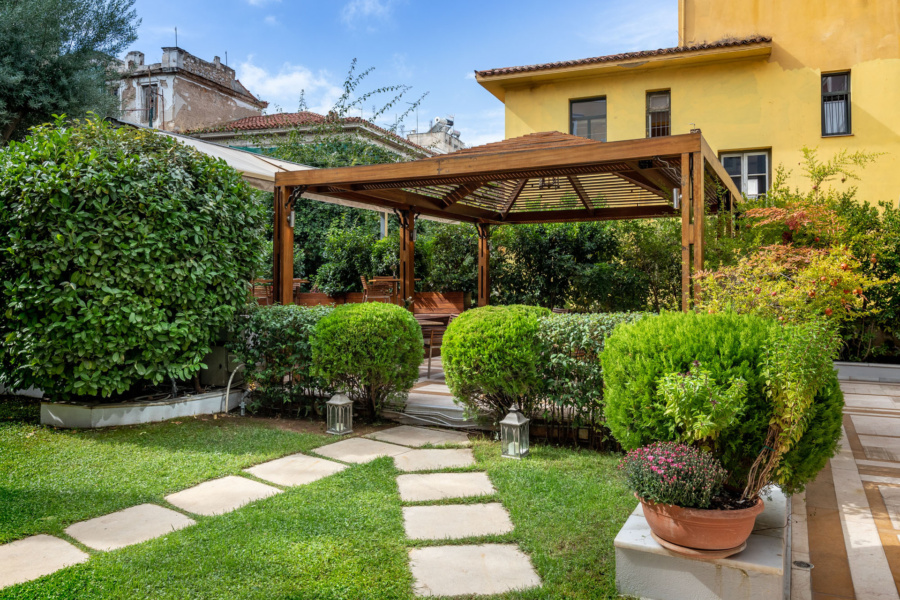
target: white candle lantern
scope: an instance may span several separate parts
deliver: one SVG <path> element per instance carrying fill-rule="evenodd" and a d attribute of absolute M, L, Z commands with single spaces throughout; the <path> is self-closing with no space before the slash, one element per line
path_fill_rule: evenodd
<path fill-rule="evenodd" d="M 337 394 L 326 402 L 327 424 L 327 433 L 337 435 L 344 435 L 352 433 L 352 413 L 353 403 L 345 394 Z"/>
<path fill-rule="evenodd" d="M 520 459 L 528 454 L 529 450 L 529 420 L 522 414 L 517 405 L 514 404 L 511 408 L 509 414 L 500 421 L 501 435 L 502 456 L 504 457 Z"/>

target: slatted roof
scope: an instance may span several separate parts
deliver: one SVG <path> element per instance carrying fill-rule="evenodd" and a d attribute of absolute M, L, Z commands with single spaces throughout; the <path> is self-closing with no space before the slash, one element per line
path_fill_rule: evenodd
<path fill-rule="evenodd" d="M 673 216 L 677 212 L 673 205 L 673 191 L 682 188 L 682 164 L 692 153 L 704 161 L 705 202 L 714 213 L 724 192 L 739 193 L 700 133 L 605 143 L 557 132 L 532 134 L 405 163 L 288 172 L 276 175 L 276 186 L 296 188 L 308 193 L 354 201 L 389 209 L 413 209 L 423 214 L 471 222 L 512 223 L 602 220 Z"/>

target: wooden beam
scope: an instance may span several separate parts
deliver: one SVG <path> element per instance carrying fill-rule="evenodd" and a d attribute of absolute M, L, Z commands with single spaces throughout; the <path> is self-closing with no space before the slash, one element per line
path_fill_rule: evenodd
<path fill-rule="evenodd" d="M 650 183 L 664 194 L 670 199 L 672 198 L 672 191 L 678 184 L 678 182 L 672 182 L 671 178 L 661 173 L 656 168 L 646 169 L 640 169 L 638 161 L 628 161 L 627 164 L 631 167 L 632 171 L 647 179 Z"/>
<path fill-rule="evenodd" d="M 278 187 L 274 196 L 275 204 L 273 230 L 273 297 L 275 302 L 285 305 L 293 304 L 293 229 L 290 223 L 290 214 L 293 208 L 293 203 L 291 198 L 292 188 L 286 187 Z"/>
<path fill-rule="evenodd" d="M 444 196 L 442 200 L 445 209 L 449 207 L 463 199 L 468 195 L 485 185 L 484 183 L 478 182 L 476 183 L 472 183 L 462 184 Z"/>
<path fill-rule="evenodd" d="M 567 176 L 568 181 L 569 181 L 585 208 L 589 210 L 594 210 L 591 204 L 588 196 L 581 183 L 576 176 Z"/>
<path fill-rule="evenodd" d="M 648 159 L 659 156 L 672 156 L 700 150 L 701 135 L 697 133 L 603 143 L 520 150 L 477 153 L 454 153 L 444 156 L 401 163 L 282 172 L 275 174 L 276 185 L 320 185 L 361 184 L 416 179 L 431 179 L 437 182 L 442 178 L 467 176 L 497 179 L 506 173 L 506 178 L 512 178 L 516 171 L 580 166 L 608 162 Z"/>
<path fill-rule="evenodd" d="M 479 307 L 488 305 L 490 302 L 490 225 L 486 223 L 479 223 L 477 226 L 479 239 L 478 250 L 478 278 L 477 303 Z"/>
<path fill-rule="evenodd" d="M 400 211 L 400 264 L 399 268 L 400 274 L 400 301 L 404 301 L 409 298 L 413 298 L 415 281 L 414 268 L 415 226 L 416 213 L 413 209 Z"/>
<path fill-rule="evenodd" d="M 505 201 L 501 214 L 505 218 L 525 187 L 529 179 L 525 178 L 517 181 L 513 189 Z"/>
<path fill-rule="evenodd" d="M 618 220 L 671 217 L 679 213 L 670 206 L 666 205 L 646 205 L 644 206 L 601 208 L 588 211 L 583 209 L 547 211 L 523 212 L 512 213 L 502 222 L 511 224 L 518 223 L 544 223 L 590 221 Z"/>
<path fill-rule="evenodd" d="M 727 172 L 716 154 L 708 144 L 704 138 L 700 137 L 701 147 L 701 152 L 708 166 L 714 175 L 733 196 L 735 198 L 742 198 L 742 194 L 735 184 L 731 177 Z"/>
<path fill-rule="evenodd" d="M 693 254 L 694 274 L 694 303 L 700 300 L 700 285 L 696 278 L 698 272 L 704 269 L 704 256 L 705 194 L 704 165 L 705 161 L 702 152 L 693 152 L 692 176 L 693 194 L 693 238 L 694 250 Z"/>
<path fill-rule="evenodd" d="M 673 199 L 671 195 L 667 196 L 665 190 L 661 190 L 649 180 L 644 177 L 644 175 L 639 172 L 630 171 L 626 172 L 616 172 L 612 174 L 638 187 L 656 195 L 664 199 L 669 200 Z"/>
<path fill-rule="evenodd" d="M 344 191 L 340 192 L 334 191 L 327 192 L 317 191 L 318 195 L 347 200 L 382 208 L 405 210 L 410 208 L 409 203 L 371 196 L 366 193 Z M 470 211 L 460 212 L 451 212 L 438 209 L 432 209 L 416 206 L 416 211 L 420 214 L 448 219 L 453 219 L 473 223 L 486 218 L 494 221 L 495 213 L 471 207 L 465 207 L 478 215 L 466 214 Z"/>
<path fill-rule="evenodd" d="M 681 195 L 682 241 L 682 284 L 681 288 L 682 304 L 682 311 L 689 312 L 691 305 L 690 285 L 691 279 L 691 248 L 693 240 L 693 233 L 691 225 L 692 204 L 691 200 L 692 188 L 691 183 L 690 154 L 686 153 L 681 156 Z"/>

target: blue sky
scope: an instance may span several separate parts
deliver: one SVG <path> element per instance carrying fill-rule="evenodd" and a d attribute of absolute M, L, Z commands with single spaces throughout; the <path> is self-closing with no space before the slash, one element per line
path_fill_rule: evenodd
<path fill-rule="evenodd" d="M 324 113 L 337 97 L 351 60 L 357 57 L 360 68 L 376 68 L 361 87 L 366 91 L 387 84 L 411 84 L 410 101 L 427 91 L 418 115 L 420 126 L 437 116 L 454 115 L 464 143 L 472 145 L 503 139 L 503 105 L 474 81 L 473 70 L 556 61 L 677 45 L 677 0 L 645 0 L 639 4 L 617 1 L 459 0 L 441 3 L 430 0 L 137 0 L 135 5 L 142 22 L 134 48 L 145 53 L 147 62 L 158 62 L 163 46 L 175 45 L 175 26 L 178 30 L 178 46 L 202 58 L 226 57 L 245 86 L 270 104 L 269 112 L 296 111 L 301 89 L 311 110 Z M 417 127 L 414 114 L 404 122 L 408 130 Z"/>

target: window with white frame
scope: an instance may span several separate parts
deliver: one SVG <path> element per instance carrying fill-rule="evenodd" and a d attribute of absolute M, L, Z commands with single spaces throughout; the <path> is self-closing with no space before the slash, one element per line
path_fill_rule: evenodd
<path fill-rule="evenodd" d="M 726 171 L 743 194 L 750 198 L 756 198 L 767 193 L 770 181 L 769 164 L 770 166 L 769 151 L 750 151 L 739 153 L 729 153 L 721 155 L 721 161 Z"/>

